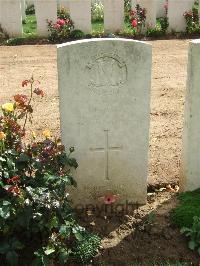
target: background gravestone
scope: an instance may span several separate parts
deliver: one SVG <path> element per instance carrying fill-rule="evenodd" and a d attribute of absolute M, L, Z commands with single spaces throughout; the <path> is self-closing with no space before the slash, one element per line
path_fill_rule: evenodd
<path fill-rule="evenodd" d="M 104 7 L 104 27 L 106 32 L 116 32 L 122 30 L 124 27 L 124 0 L 105 0 L 103 1 Z"/>
<path fill-rule="evenodd" d="M 169 26 L 168 30 L 169 32 L 174 31 L 178 32 L 185 31 L 186 27 L 186 23 L 185 19 L 183 15 L 186 11 L 190 11 L 191 10 L 194 3 L 194 0 L 168 0 L 168 16 Z"/>
<path fill-rule="evenodd" d="M 92 28 L 91 19 L 91 0 L 70 0 L 69 2 L 70 12 L 70 16 L 74 24 L 75 29 L 78 29 L 84 32 L 85 33 L 91 33 Z"/>
<path fill-rule="evenodd" d="M 48 29 L 47 20 L 53 21 L 55 23 L 57 19 L 57 2 L 54 0 L 40 1 L 42 0 L 35 0 L 34 5 L 35 3 L 35 10 L 37 21 L 37 32 L 39 36 L 48 36 Z"/>
<path fill-rule="evenodd" d="M 182 172 L 182 180 L 181 184 L 182 190 L 192 190 L 200 188 L 200 110 L 199 106 L 200 98 L 200 40 L 197 40 L 190 42 L 189 50 L 188 69 L 188 75 L 187 88 L 185 110 L 185 118 L 183 140 L 183 149 Z"/>
<path fill-rule="evenodd" d="M 78 187 L 74 194 L 73 199 L 74 203 L 96 203 L 102 197 L 108 194 L 119 195 L 120 201 L 126 201 L 142 203 L 146 203 L 147 174 L 149 139 L 150 94 L 151 72 L 151 45 L 141 42 L 123 39 L 91 39 L 58 45 L 57 55 L 61 121 L 62 139 L 64 146 L 74 146 L 76 151 L 74 155 L 80 163 L 76 175 Z"/>
<path fill-rule="evenodd" d="M 22 23 L 21 4 L 21 0 L 8 0 L 4 1 L 0 0 L 0 23 L 3 30 L 11 37 L 21 36 L 22 34 Z"/>

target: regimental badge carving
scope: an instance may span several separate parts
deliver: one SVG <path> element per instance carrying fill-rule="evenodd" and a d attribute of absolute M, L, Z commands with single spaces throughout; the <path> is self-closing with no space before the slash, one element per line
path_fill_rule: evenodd
<path fill-rule="evenodd" d="M 96 56 L 92 61 L 92 62 L 87 65 L 87 70 L 89 73 L 89 86 L 93 88 L 99 89 L 103 89 L 103 90 L 111 88 L 111 89 L 118 88 L 124 84 L 126 82 L 127 78 L 127 67 L 124 61 L 122 60 L 116 55 L 103 54 L 103 55 Z"/>

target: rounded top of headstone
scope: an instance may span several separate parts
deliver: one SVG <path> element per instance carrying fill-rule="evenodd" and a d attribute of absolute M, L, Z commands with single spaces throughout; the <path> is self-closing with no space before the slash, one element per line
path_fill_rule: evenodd
<path fill-rule="evenodd" d="M 200 44 L 200 39 L 195 39 L 197 40 L 192 40 L 191 43 L 198 44 Z"/>
<path fill-rule="evenodd" d="M 135 40 L 122 38 L 91 38 L 93 39 L 88 39 L 73 41 L 64 43 L 57 45 L 57 48 L 62 48 L 67 46 L 86 43 L 101 42 L 116 42 L 137 43 L 143 45 L 145 45 L 151 47 L 152 45 L 146 42 L 142 41 Z"/>

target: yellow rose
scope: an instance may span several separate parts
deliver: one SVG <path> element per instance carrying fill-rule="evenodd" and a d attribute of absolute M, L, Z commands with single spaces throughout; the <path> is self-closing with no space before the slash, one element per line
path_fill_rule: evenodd
<path fill-rule="evenodd" d="M 12 103 L 7 103 L 2 105 L 2 109 L 8 112 L 13 112 L 14 110 L 14 104 Z"/>
<path fill-rule="evenodd" d="M 44 137 L 49 138 L 51 137 L 51 132 L 48 130 L 44 130 L 42 134 L 43 134 Z"/>
<path fill-rule="evenodd" d="M 0 134 L 0 140 L 4 140 L 6 138 L 6 134 L 5 133 L 1 131 Z"/>

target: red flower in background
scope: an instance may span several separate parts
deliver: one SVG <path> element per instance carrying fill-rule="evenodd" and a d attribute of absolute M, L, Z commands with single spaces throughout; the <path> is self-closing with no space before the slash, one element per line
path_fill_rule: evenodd
<path fill-rule="evenodd" d="M 65 23 L 66 23 L 64 19 L 58 19 L 57 22 L 57 24 L 61 26 L 65 25 Z"/>
<path fill-rule="evenodd" d="M 137 23 L 138 24 L 136 19 L 134 19 L 131 24 L 132 24 L 133 29 L 134 28 L 137 27 Z"/>

